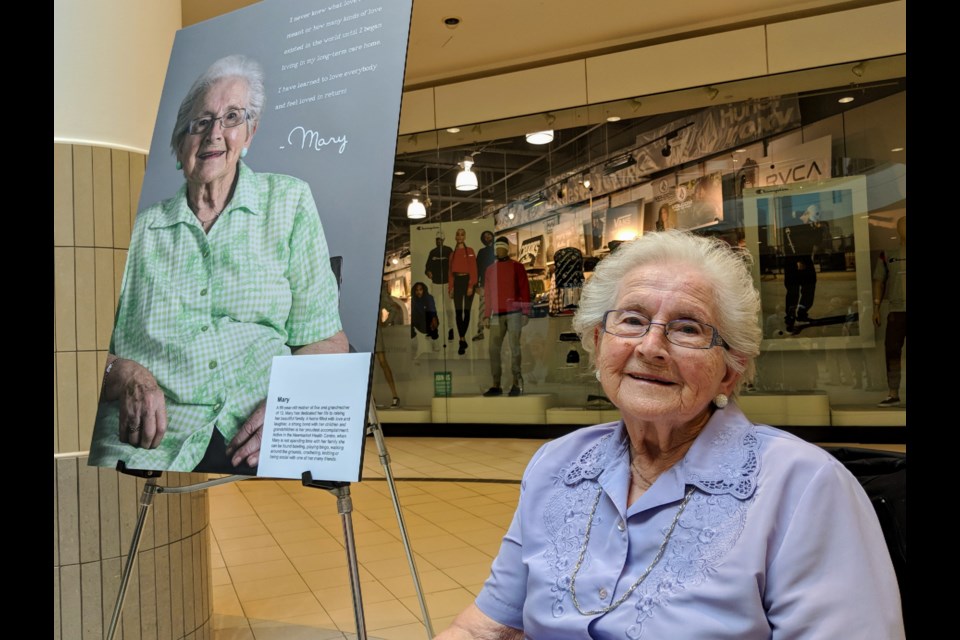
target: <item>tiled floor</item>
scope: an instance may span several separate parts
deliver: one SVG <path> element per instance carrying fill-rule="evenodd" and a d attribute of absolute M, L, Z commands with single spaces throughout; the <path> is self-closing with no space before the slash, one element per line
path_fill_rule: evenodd
<path fill-rule="evenodd" d="M 247 480 L 210 489 L 215 636 L 217 640 L 327 638 L 353 637 L 356 630 L 342 525 L 335 497 L 323 490 L 305 488 L 297 481 Z M 434 630 L 440 631 L 474 598 L 485 579 L 516 505 L 521 472 L 543 440 L 416 438 L 385 439 L 407 530 Z M 352 518 L 368 638 L 391 640 L 427 637 L 388 487 L 374 441 L 368 437 L 362 483 L 351 484 Z"/>
<path fill-rule="evenodd" d="M 297 481 L 249 480 L 210 488 L 215 638 L 219 640 L 282 640 L 351 638 L 356 630 L 342 525 L 334 496 L 323 490 L 305 488 Z M 475 597 L 485 579 L 516 505 L 521 473 L 542 440 L 426 438 L 386 438 L 386 446 L 434 631 L 439 632 Z M 351 484 L 352 514 L 367 635 L 371 639 L 398 640 L 427 638 L 388 487 L 373 439 L 367 439 L 362 483 Z M 904 451 L 903 445 L 870 447 Z"/>

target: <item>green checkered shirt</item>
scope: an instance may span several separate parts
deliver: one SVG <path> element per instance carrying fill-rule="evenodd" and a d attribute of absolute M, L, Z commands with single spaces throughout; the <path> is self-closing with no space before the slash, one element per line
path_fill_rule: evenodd
<path fill-rule="evenodd" d="M 338 307 L 338 291 L 318 213 L 308 184 L 290 176 L 254 172 L 242 163 L 234 196 L 207 236 L 187 203 L 185 184 L 175 196 L 139 212 L 133 230 L 110 349 L 117 356 L 138 362 L 152 372 L 166 396 L 168 430 L 158 449 L 144 450 L 121 443 L 118 437 L 118 402 L 100 404 L 89 460 L 91 465 L 112 466 L 122 459 L 129 468 L 191 472 L 202 458 L 215 427 L 228 443 L 267 393 L 272 356 L 291 354 L 291 348 L 327 339 L 341 329 Z"/>

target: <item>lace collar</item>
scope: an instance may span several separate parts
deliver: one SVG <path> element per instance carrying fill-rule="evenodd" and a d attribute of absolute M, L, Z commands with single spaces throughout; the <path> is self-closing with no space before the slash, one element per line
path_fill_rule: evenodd
<path fill-rule="evenodd" d="M 724 409 L 716 411 L 683 459 L 676 467 L 686 484 L 694 485 L 703 492 L 714 495 L 728 494 L 741 500 L 749 498 L 754 492 L 760 467 L 759 443 L 754 427 L 734 402 Z M 562 481 L 568 485 L 575 485 L 584 480 L 593 480 L 622 463 L 629 464 L 629 448 L 623 422 L 609 424 L 612 429 L 565 467 L 561 475 Z"/>

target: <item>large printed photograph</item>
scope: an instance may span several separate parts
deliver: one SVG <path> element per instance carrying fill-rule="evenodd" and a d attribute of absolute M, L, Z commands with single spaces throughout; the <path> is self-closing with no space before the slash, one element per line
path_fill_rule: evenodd
<path fill-rule="evenodd" d="M 764 351 L 866 348 L 874 346 L 874 327 L 870 319 L 872 291 L 867 218 L 866 180 L 861 176 L 804 182 L 744 190 L 745 243 L 754 253 L 753 270 L 755 282 L 761 294 Z"/>
<path fill-rule="evenodd" d="M 179 31 L 171 55 L 127 259 L 90 450 L 90 464 L 131 469 L 257 475 L 273 358 L 280 356 L 374 351 L 379 285 L 411 3 L 380 4 L 362 1 L 351 3 L 280 1 L 253 6 Z M 356 375 L 355 387 L 369 392 L 369 371 Z"/>

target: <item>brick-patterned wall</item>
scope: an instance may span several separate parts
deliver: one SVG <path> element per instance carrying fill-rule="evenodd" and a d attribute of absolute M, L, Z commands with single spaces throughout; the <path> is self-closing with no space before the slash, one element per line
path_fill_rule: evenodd
<path fill-rule="evenodd" d="M 54 639 L 103 638 L 109 627 L 125 562 L 137 523 L 144 480 L 87 465 L 87 456 L 118 295 L 146 162 L 143 154 L 82 145 L 54 144 Z M 137 560 L 129 584 L 116 638 L 201 639 L 212 638 L 208 506 L 206 490 L 185 494 L 155 495 L 145 523 Z M 206 474 L 164 473 L 157 483 L 164 486 L 182 486 L 206 480 Z"/>

